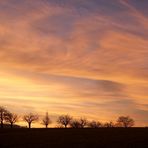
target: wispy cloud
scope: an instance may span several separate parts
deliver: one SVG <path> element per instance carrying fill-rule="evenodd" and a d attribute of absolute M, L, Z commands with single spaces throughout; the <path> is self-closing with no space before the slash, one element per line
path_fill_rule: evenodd
<path fill-rule="evenodd" d="M 143 104 L 148 104 L 147 98 L 148 80 L 148 63 L 147 59 L 148 53 L 147 48 L 148 30 L 147 26 L 148 22 L 145 7 L 148 3 L 146 1 L 138 2 L 135 0 L 109 0 L 111 1 L 103 0 L 34 0 L 16 1 L 6 0 L 0 2 L 0 92 L 0 102 L 2 105 L 14 103 L 14 106 L 21 106 L 22 110 L 39 111 L 43 113 L 43 109 L 49 110 L 57 115 L 62 112 L 65 113 L 72 107 L 71 114 L 76 116 L 81 115 L 86 115 L 92 118 L 97 118 L 100 113 L 103 120 L 120 115 L 116 112 L 122 108 L 124 114 L 137 115 L 139 119 L 138 124 L 144 124 L 144 115 L 140 110 L 144 109 L 147 111 Z M 23 106 L 24 102 L 26 102 L 27 109 Z M 87 111 L 87 104 L 90 108 L 90 111 Z M 15 110 L 19 112 L 19 108 Z M 110 112 L 106 112 L 109 108 Z"/>

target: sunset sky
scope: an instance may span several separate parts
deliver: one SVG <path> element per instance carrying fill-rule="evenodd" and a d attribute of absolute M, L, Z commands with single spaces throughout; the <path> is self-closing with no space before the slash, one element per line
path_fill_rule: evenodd
<path fill-rule="evenodd" d="M 91 120 L 96 120 L 104 122 L 110 120 L 115 121 L 119 115 L 128 115 L 134 118 L 136 122 L 136 126 L 144 126 L 148 125 L 148 8 L 148 0 L 0 0 L 0 106 L 4 106 L 13 112 L 23 115 L 25 113 L 33 112 L 43 116 L 47 110 L 54 121 L 60 114 L 69 114 L 75 117 L 86 117 Z"/>

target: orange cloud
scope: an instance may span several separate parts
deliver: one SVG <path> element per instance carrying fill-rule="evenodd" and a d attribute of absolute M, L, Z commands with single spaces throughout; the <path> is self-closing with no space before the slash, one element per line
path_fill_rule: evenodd
<path fill-rule="evenodd" d="M 120 114 L 126 114 L 140 118 L 136 125 L 144 125 L 147 121 L 144 120 L 144 116 L 147 115 L 147 91 L 148 87 L 147 82 L 148 71 L 147 62 L 147 57 L 148 53 L 146 47 L 148 47 L 146 29 L 147 20 L 143 13 L 138 10 L 132 5 L 130 1 L 111 1 L 107 2 L 94 0 L 90 1 L 81 1 L 77 0 L 73 2 L 65 0 L 57 3 L 51 0 L 45 2 L 40 0 L 28 0 L 14 4 L 7 0 L 0 3 L 0 19 L 0 100 L 1 105 L 6 105 L 13 111 L 24 114 L 27 111 L 39 112 L 42 116 L 47 109 L 54 117 L 62 113 L 69 113 L 75 116 L 87 116 L 91 119 L 99 119 L 103 121 L 115 119 Z"/>

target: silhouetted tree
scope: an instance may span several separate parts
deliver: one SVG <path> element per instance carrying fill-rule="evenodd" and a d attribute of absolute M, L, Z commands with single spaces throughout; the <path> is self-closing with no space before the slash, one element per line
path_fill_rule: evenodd
<path fill-rule="evenodd" d="M 14 123 L 16 123 L 18 120 L 18 115 L 13 113 L 7 113 L 6 118 L 5 116 L 5 121 L 9 123 L 10 123 L 11 129 L 13 127 Z"/>
<path fill-rule="evenodd" d="M 72 119 L 72 117 L 68 115 L 63 115 L 59 116 L 59 117 L 57 121 L 57 123 L 63 125 L 66 129 L 67 127 L 70 123 Z"/>
<path fill-rule="evenodd" d="M 88 127 L 93 128 L 98 128 L 102 126 L 102 124 L 100 122 L 92 121 L 88 123 Z"/>
<path fill-rule="evenodd" d="M 86 118 L 81 118 L 79 119 L 80 127 L 80 128 L 84 128 L 87 124 L 88 122 Z"/>
<path fill-rule="evenodd" d="M 125 128 L 130 127 L 134 126 L 134 120 L 128 116 L 120 116 L 117 120 L 117 125 L 121 127 L 127 127 Z"/>
<path fill-rule="evenodd" d="M 70 125 L 71 128 L 81 128 L 80 122 L 77 120 L 71 120 Z"/>
<path fill-rule="evenodd" d="M 111 127 L 115 127 L 114 123 L 111 121 L 109 122 L 107 122 L 102 126 L 110 128 Z"/>
<path fill-rule="evenodd" d="M 5 118 L 9 112 L 9 111 L 4 108 L 5 107 L 0 106 L 0 118 L 1 128 L 3 128 L 3 126 Z"/>
<path fill-rule="evenodd" d="M 28 123 L 28 127 L 31 128 L 31 124 L 34 122 L 35 122 L 39 119 L 38 115 L 37 115 L 30 113 L 26 115 L 24 115 L 23 120 L 27 122 Z"/>
<path fill-rule="evenodd" d="M 70 125 L 70 127 L 75 128 L 84 128 L 87 124 L 87 120 L 85 118 L 81 118 L 79 119 L 75 120 L 77 119 L 71 120 Z"/>
<path fill-rule="evenodd" d="M 48 112 L 46 112 L 46 114 L 44 118 L 42 120 L 42 124 L 45 125 L 46 128 L 48 128 L 48 126 L 51 122 L 50 118 L 48 114 Z"/>

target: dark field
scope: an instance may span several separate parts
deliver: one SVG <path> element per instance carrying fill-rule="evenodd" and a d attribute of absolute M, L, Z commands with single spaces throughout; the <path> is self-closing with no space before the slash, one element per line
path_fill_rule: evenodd
<path fill-rule="evenodd" d="M 131 128 L 127 129 L 121 128 L 101 128 L 97 129 L 29 129 L 0 129 L 0 148 L 8 148 L 6 147 L 13 148 L 57 148 L 55 147 L 64 148 L 116 148 L 148 148 L 148 128 Z"/>

